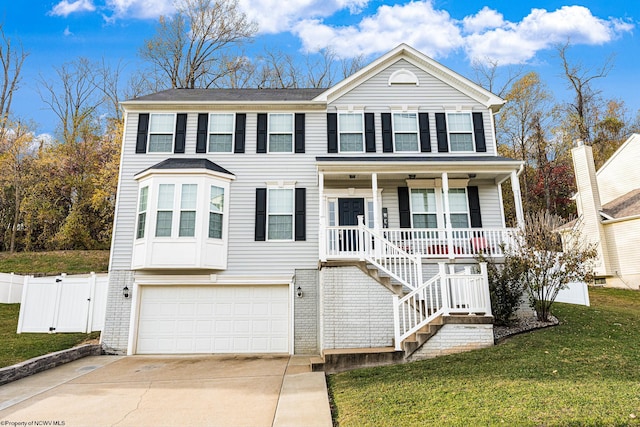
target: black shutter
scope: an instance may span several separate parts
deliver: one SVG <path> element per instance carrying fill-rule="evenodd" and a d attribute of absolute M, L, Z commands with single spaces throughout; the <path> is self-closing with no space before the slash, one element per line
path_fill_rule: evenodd
<path fill-rule="evenodd" d="M 295 113 L 295 153 L 305 153 L 305 113 Z"/>
<path fill-rule="evenodd" d="M 138 117 L 138 124 L 136 146 L 136 153 L 146 153 L 147 140 L 147 136 L 149 124 L 149 113 L 141 113 Z"/>
<path fill-rule="evenodd" d="M 245 153 L 245 136 L 246 118 L 246 114 L 242 113 L 237 113 L 235 116 L 235 124 L 234 147 L 234 153 Z"/>
<path fill-rule="evenodd" d="M 419 113 L 418 116 L 419 121 L 420 139 L 420 152 L 431 152 L 431 146 L 430 131 L 429 118 L 428 113 Z"/>
<path fill-rule="evenodd" d="M 306 188 L 295 188 L 295 241 L 306 241 Z"/>
<path fill-rule="evenodd" d="M 473 118 L 473 124 L 475 140 L 476 152 L 487 152 L 486 145 L 485 134 L 484 129 L 483 116 L 481 112 L 475 112 L 472 114 Z"/>
<path fill-rule="evenodd" d="M 207 149 L 208 123 L 208 119 L 209 115 L 205 113 L 200 113 L 202 114 L 198 114 L 197 132 L 196 145 L 196 153 L 206 153 Z"/>
<path fill-rule="evenodd" d="M 479 194 L 477 186 L 468 186 L 467 189 L 471 227 L 476 228 L 482 227 L 481 213 L 480 209 Z"/>
<path fill-rule="evenodd" d="M 266 241 L 266 218 L 267 188 L 256 188 L 256 197 L 255 220 L 255 241 Z"/>
<path fill-rule="evenodd" d="M 186 130 L 187 114 L 181 113 L 177 115 L 176 120 L 176 124 L 174 142 L 174 153 L 185 153 L 185 140 Z"/>
<path fill-rule="evenodd" d="M 257 116 L 257 148 L 256 153 L 267 153 L 267 114 L 263 113 L 259 113 Z"/>
<path fill-rule="evenodd" d="M 391 117 L 391 113 L 381 113 L 382 129 L 383 152 L 388 153 L 393 152 L 392 127 Z"/>
<path fill-rule="evenodd" d="M 448 143 L 445 113 L 435 113 L 436 125 L 437 140 L 438 148 L 438 152 L 448 152 Z"/>
<path fill-rule="evenodd" d="M 398 187 L 398 196 L 399 212 L 400 228 L 411 228 L 410 204 L 409 197 L 409 191 L 408 187 Z"/>
<path fill-rule="evenodd" d="M 328 153 L 338 153 L 338 148 L 337 125 L 337 113 L 327 113 L 327 135 L 328 149 Z"/>
<path fill-rule="evenodd" d="M 367 153 L 376 153 L 375 134 L 375 120 L 374 113 L 364 113 L 365 137 L 365 149 Z"/>

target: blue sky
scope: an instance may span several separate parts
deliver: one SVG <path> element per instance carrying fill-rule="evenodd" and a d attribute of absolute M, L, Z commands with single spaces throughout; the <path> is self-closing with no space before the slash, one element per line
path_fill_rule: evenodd
<path fill-rule="evenodd" d="M 633 116 L 640 108 L 640 86 L 637 82 L 637 66 L 640 61 L 640 42 L 637 34 L 640 17 L 640 1 L 596 0 L 541 0 L 537 2 L 506 0 L 414 0 L 238 0 L 241 7 L 261 28 L 252 47 L 258 53 L 264 46 L 292 52 L 313 52 L 329 46 L 346 56 L 364 54 L 370 61 L 401 43 L 407 43 L 463 75 L 472 78 L 471 62 L 473 58 L 493 58 L 501 64 L 524 64 L 526 69 L 539 72 L 558 101 L 571 95 L 560 78 L 561 68 L 554 50 L 555 45 L 571 40 L 570 58 L 588 67 L 600 65 L 607 56 L 615 54 L 614 67 L 606 79 L 597 81 L 596 86 L 606 98 L 622 99 Z M 39 78 L 55 79 L 54 68 L 81 56 L 125 65 L 128 73 L 141 66 L 136 53 L 144 40 L 152 35 L 159 14 L 171 14 L 174 10 L 174 0 L 4 0 L 0 12 L 6 36 L 20 41 L 29 55 L 24 64 L 22 85 L 14 100 L 14 114 L 23 119 L 33 119 L 38 125 L 38 133 L 53 133 L 57 120 L 40 99 L 37 89 Z"/>

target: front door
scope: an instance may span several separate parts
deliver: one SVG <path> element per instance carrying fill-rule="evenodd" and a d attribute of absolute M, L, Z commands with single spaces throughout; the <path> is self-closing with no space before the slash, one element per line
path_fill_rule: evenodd
<path fill-rule="evenodd" d="M 358 216 L 364 215 L 364 210 L 365 202 L 363 198 L 338 198 L 338 206 L 339 226 L 358 226 Z M 359 234 L 357 229 L 353 228 L 354 229 L 343 230 L 339 237 L 340 241 L 339 244 L 340 251 L 353 252 L 358 252 L 359 248 L 358 242 L 359 240 Z"/>

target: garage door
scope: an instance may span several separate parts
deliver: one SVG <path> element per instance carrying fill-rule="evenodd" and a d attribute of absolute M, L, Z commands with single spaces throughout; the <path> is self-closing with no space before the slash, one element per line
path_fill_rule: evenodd
<path fill-rule="evenodd" d="M 289 330 L 288 299 L 288 286 L 185 286 L 141 286 L 137 347 L 137 354 L 229 353 L 288 353 Z"/>

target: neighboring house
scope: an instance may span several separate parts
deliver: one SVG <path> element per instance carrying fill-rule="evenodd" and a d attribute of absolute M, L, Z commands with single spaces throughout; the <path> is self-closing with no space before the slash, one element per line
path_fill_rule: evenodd
<path fill-rule="evenodd" d="M 264 353 L 327 354 L 336 350 L 387 347 L 414 352 L 429 336 L 425 330 L 440 331 L 413 358 L 492 345 L 493 339 L 486 277 L 462 267 L 476 265 L 474 256 L 478 250 L 499 256 L 500 244 L 507 236 L 500 185 L 509 179 L 514 192 L 519 221 L 523 219 L 517 174 L 522 162 L 497 156 L 493 116 L 505 101 L 408 46 L 401 45 L 329 89 L 172 89 L 123 102 L 125 121 L 121 167 L 110 266 L 110 286 L 106 324 L 101 340 L 106 348 L 123 353 Z"/>
<path fill-rule="evenodd" d="M 640 288 L 640 216 L 640 134 L 633 134 L 609 159 L 596 173 L 594 164 L 592 148 L 579 142 L 577 147 L 573 148 L 572 153 L 577 186 L 576 200 L 578 217 L 571 225 L 579 227 L 585 240 L 597 245 L 598 254 L 595 267 L 596 283 L 636 289 Z"/>

